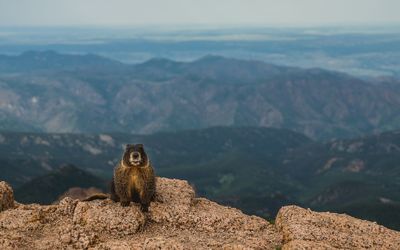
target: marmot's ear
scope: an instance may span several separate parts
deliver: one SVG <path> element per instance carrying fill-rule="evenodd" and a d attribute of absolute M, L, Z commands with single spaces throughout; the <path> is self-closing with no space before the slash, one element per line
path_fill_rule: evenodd
<path fill-rule="evenodd" d="M 136 144 L 136 147 L 139 148 L 143 149 L 144 145 L 142 144 Z"/>
<path fill-rule="evenodd" d="M 130 144 L 126 144 L 125 150 L 126 149 L 127 150 L 133 146 Z"/>

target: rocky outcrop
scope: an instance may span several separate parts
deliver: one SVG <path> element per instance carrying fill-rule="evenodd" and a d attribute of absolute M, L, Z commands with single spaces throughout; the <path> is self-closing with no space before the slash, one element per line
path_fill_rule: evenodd
<path fill-rule="evenodd" d="M 375 223 L 354 218 L 344 214 L 339 214 L 327 212 L 315 212 L 295 206 L 287 206 L 281 208 L 276 218 L 276 226 L 283 238 L 284 249 L 400 249 L 400 232 L 388 229 Z"/>
<path fill-rule="evenodd" d="M 149 213 L 143 215 L 138 204 L 133 203 L 128 207 L 123 207 L 109 200 L 100 200 L 89 202 L 83 202 L 67 197 L 61 200 L 59 204 L 44 206 L 35 204 L 23 205 L 18 203 L 14 209 L 8 209 L 0 213 L 0 249 L 233 249 L 274 249 L 278 248 L 289 249 L 380 248 L 400 249 L 400 233 L 369 222 L 356 219 L 349 216 L 329 213 L 318 213 L 294 206 L 282 207 L 276 219 L 276 226 L 261 218 L 247 215 L 236 209 L 222 206 L 203 198 L 196 198 L 193 189 L 186 181 L 158 178 L 156 200 L 151 204 Z M 6 184 L 0 183 L 0 197 L 6 197 L 11 189 L 2 187 Z"/>
<path fill-rule="evenodd" d="M 0 215 L 0 249 L 58 249 L 65 248 L 88 249 L 189 249 L 197 248 L 232 249 L 273 249 L 281 244 L 282 239 L 273 225 L 258 217 L 245 215 L 239 210 L 222 206 L 202 198 L 195 198 L 194 190 L 186 181 L 158 178 L 156 201 L 151 204 L 148 215 L 142 213 L 138 204 L 133 203 L 128 207 L 123 207 L 109 200 L 86 202 L 65 198 L 56 205 L 41 206 L 36 204 L 24 205 L 20 204 L 17 208 L 4 211 Z"/>
<path fill-rule="evenodd" d="M 0 212 L 10 208 L 13 208 L 15 204 L 14 203 L 14 197 L 12 188 L 6 183 L 6 182 L 2 181 L 0 183 Z"/>

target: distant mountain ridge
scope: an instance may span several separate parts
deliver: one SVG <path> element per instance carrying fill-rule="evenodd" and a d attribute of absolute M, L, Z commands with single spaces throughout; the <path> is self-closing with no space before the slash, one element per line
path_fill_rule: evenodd
<path fill-rule="evenodd" d="M 93 187 L 99 188 L 105 190 L 107 189 L 107 185 L 105 181 L 82 170 L 72 165 L 65 165 L 43 176 L 34 179 L 15 190 L 15 196 L 18 201 L 22 203 L 31 203 L 50 204 L 55 201 L 67 190 L 72 187 L 90 188 Z"/>
<path fill-rule="evenodd" d="M 76 55 L 60 54 L 51 50 L 46 50 L 44 51 L 27 51 L 17 56 L 0 55 L 0 72 L 12 73 L 29 72 L 52 70 L 73 70 L 97 67 L 102 68 L 104 67 L 119 66 L 123 65 L 120 62 L 92 54 Z"/>
<path fill-rule="evenodd" d="M 234 127 L 214 127 L 201 130 L 191 130 L 175 132 L 164 132 L 151 135 L 113 134 L 55 134 L 33 133 L 0 132 L 0 166 L 3 170 L 2 178 L 14 186 L 18 186 L 30 179 L 56 169 L 60 166 L 71 164 L 90 171 L 101 176 L 109 178 L 112 174 L 112 170 L 116 163 L 120 160 L 125 144 L 130 143 L 144 143 L 153 160 L 157 163 L 159 171 L 167 173 L 169 168 L 188 167 L 194 164 L 206 163 L 218 156 L 230 155 L 233 151 L 241 154 L 250 153 L 265 157 L 274 158 L 286 151 L 311 142 L 309 138 L 301 134 L 283 129 L 244 127 L 240 128 Z"/>
<path fill-rule="evenodd" d="M 256 61 L 248 61 L 212 56 L 208 56 L 189 63 L 176 62 L 165 59 L 154 59 L 141 64 L 128 65 L 93 55 L 64 55 L 53 52 L 29 52 L 16 57 L 3 57 L 3 67 L 15 68 L 13 73 L 0 69 L 0 130 L 88 133 L 116 132 L 140 134 L 147 134 L 162 131 L 175 131 L 189 129 L 199 129 L 214 126 L 254 126 L 284 128 L 300 132 L 317 139 L 329 139 L 339 137 L 353 137 L 374 132 L 400 129 L 400 85 L 385 81 L 377 83 L 364 81 L 345 74 L 318 69 L 306 69 L 278 66 Z M 6 63 L 15 59 L 16 63 Z"/>

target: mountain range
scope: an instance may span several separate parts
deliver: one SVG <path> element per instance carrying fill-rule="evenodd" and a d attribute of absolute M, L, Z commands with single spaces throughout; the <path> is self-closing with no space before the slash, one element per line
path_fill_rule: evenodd
<path fill-rule="evenodd" d="M 257 61 L 249 61 L 213 56 L 207 56 L 191 62 L 179 62 L 161 58 L 155 58 L 141 64 L 126 64 L 95 55 L 62 54 L 52 51 L 29 51 L 17 56 L 0 56 L 0 179 L 8 181 L 14 187 L 17 200 L 23 202 L 51 203 L 69 189 L 75 187 L 87 188 L 94 187 L 105 190 L 113 168 L 120 159 L 125 143 L 144 143 L 159 176 L 189 180 L 199 195 L 241 209 L 247 213 L 272 218 L 283 204 L 297 204 L 319 210 L 345 212 L 357 217 L 377 221 L 391 228 L 400 228 L 400 166 L 400 82 L 393 78 L 361 79 L 345 74 L 316 68 L 310 69 L 279 66 Z"/>
<path fill-rule="evenodd" d="M 392 228 L 400 228 L 400 180 L 400 131 L 394 131 L 352 139 L 337 139 L 323 143 L 312 140 L 301 134 L 283 129 L 245 127 L 241 128 L 225 127 L 214 127 L 205 129 L 174 132 L 165 132 L 148 135 L 114 134 L 53 134 L 2 132 L 0 138 L 0 178 L 12 184 L 16 191 L 16 200 L 24 202 L 48 203 L 48 196 L 56 197 L 74 186 L 86 187 L 93 186 L 104 190 L 105 183 L 111 178 L 113 166 L 121 159 L 124 143 L 144 143 L 158 175 L 173 178 L 188 179 L 198 194 L 227 205 L 237 207 L 248 213 L 272 219 L 282 205 L 295 204 L 306 206 L 318 210 L 344 212 L 356 217 L 372 220 Z M 80 169 L 69 167 L 69 171 L 58 170 L 68 164 L 73 164 Z M 75 176 L 92 176 L 81 179 Z M 53 193 L 43 197 L 42 193 Z M 92 180 L 89 185 L 84 179 Z M 60 182 L 67 183 L 60 188 Z"/>
<path fill-rule="evenodd" d="M 166 59 L 156 58 L 140 64 L 125 64 L 95 55 L 70 55 L 60 54 L 53 51 L 30 51 L 17 56 L 0 56 L 0 129 L 7 131 L 64 133 L 122 133 L 147 134 L 163 131 L 174 131 L 205 128 L 213 126 L 250 126 L 284 128 L 302 133 L 314 139 L 327 140 L 334 138 L 355 137 L 365 134 L 400 129 L 400 85 L 395 80 L 363 80 L 342 73 L 318 69 L 307 69 L 279 66 L 257 61 L 249 61 L 213 56 L 207 56 L 192 62 L 177 62 Z"/>

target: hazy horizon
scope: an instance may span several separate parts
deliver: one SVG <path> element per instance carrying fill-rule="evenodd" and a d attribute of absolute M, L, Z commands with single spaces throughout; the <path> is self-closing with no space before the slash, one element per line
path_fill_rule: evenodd
<path fill-rule="evenodd" d="M 277 2 L 270 0 L 255 0 L 251 1 L 229 0 L 212 1 L 206 0 L 201 2 L 190 0 L 153 1 L 119 0 L 111 2 L 105 0 L 89 1 L 80 1 L 76 0 L 64 1 L 45 0 L 31 1 L 26 0 L 14 1 L 0 0 L 0 27 L 55 27 L 59 26 L 72 27 L 146 27 L 156 26 L 167 27 L 171 26 L 184 27 L 222 27 L 237 26 L 300 27 L 351 26 L 369 26 L 400 25 L 400 17 L 397 12 L 400 7 L 400 2 L 393 0 L 354 0 L 350 2 L 343 0 L 331 1 L 309 0 L 299 1 L 285 0 Z"/>

